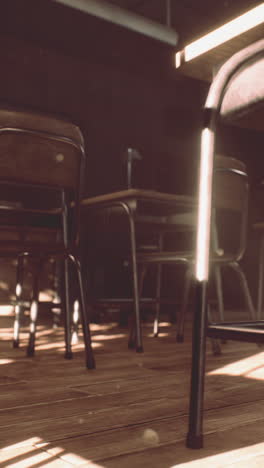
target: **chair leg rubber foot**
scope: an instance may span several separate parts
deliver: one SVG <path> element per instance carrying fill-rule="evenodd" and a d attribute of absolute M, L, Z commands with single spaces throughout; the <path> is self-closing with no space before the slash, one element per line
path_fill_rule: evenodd
<path fill-rule="evenodd" d="M 66 351 L 64 355 L 64 358 L 68 360 L 74 359 L 73 358 L 73 353 L 70 351 Z"/>
<path fill-rule="evenodd" d="M 176 338 L 176 342 L 179 343 L 183 343 L 184 341 L 184 335 L 180 334 L 177 334 Z"/>
<path fill-rule="evenodd" d="M 196 436 L 196 435 L 188 433 L 187 435 L 186 442 L 186 447 L 194 449 L 199 449 L 203 448 L 203 435 Z"/>
<path fill-rule="evenodd" d="M 29 357 L 33 357 L 35 353 L 35 352 L 34 348 L 27 348 L 27 356 Z"/>
<path fill-rule="evenodd" d="M 89 357 L 88 359 L 87 357 L 86 364 L 87 369 L 95 369 L 96 367 L 96 365 L 94 357 Z"/>
<path fill-rule="evenodd" d="M 139 346 L 136 348 L 136 352 L 139 353 L 143 353 L 144 352 L 143 347 L 144 346 Z"/>
<path fill-rule="evenodd" d="M 134 349 L 135 347 L 135 342 L 131 340 L 129 340 L 128 343 L 128 349 Z"/>
<path fill-rule="evenodd" d="M 13 341 L 13 348 L 19 348 L 19 342 L 17 341 Z"/>
<path fill-rule="evenodd" d="M 159 332 L 157 332 L 153 334 L 154 339 L 155 338 L 158 338 L 159 334 Z"/>

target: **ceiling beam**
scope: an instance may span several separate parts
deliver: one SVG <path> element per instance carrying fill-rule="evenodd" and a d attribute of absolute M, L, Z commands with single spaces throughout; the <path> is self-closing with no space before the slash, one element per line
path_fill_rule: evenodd
<path fill-rule="evenodd" d="M 178 40 L 178 35 L 175 30 L 167 26 L 126 10 L 102 0 L 103 1 L 91 0 L 52 0 L 68 7 L 76 9 L 83 12 L 97 17 L 133 31 L 144 35 L 176 47 Z"/>

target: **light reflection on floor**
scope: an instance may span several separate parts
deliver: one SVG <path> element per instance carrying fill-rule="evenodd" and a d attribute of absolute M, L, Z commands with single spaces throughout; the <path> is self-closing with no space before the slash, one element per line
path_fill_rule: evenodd
<path fill-rule="evenodd" d="M 84 464 L 90 468 L 103 468 L 103 466 L 95 463 L 88 459 L 74 453 L 67 452 L 61 447 L 52 445 L 43 441 L 40 437 L 33 437 L 32 438 L 23 440 L 16 444 L 7 446 L 1 449 L 0 450 L 0 462 L 1 466 L 5 466 L 11 468 L 25 468 L 37 466 L 51 466 L 54 461 L 54 466 L 59 466 L 67 468 L 74 466 L 79 466 Z M 55 462 L 58 462 L 61 461 L 60 465 L 55 464 Z"/>
<path fill-rule="evenodd" d="M 260 352 L 248 357 L 231 363 L 219 368 L 210 371 L 207 375 L 221 375 L 240 376 L 260 380 L 264 380 L 264 352 Z"/>

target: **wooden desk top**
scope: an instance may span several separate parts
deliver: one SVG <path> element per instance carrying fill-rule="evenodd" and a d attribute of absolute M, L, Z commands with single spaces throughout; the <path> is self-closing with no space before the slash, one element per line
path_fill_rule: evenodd
<path fill-rule="evenodd" d="M 129 189 L 125 190 L 119 191 L 88 198 L 82 200 L 82 206 L 92 206 L 100 204 L 107 204 L 113 202 L 125 202 L 131 200 L 141 200 L 157 202 L 164 202 L 176 204 L 181 206 L 192 207 L 197 203 L 194 197 L 185 195 L 171 194 L 164 193 L 152 190 L 138 189 Z"/>

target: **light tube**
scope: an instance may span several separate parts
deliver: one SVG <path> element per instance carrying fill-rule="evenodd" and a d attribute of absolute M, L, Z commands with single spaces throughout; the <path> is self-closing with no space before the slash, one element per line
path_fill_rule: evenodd
<path fill-rule="evenodd" d="M 187 62 L 192 60 L 198 56 L 201 55 L 231 39 L 263 23 L 264 21 L 264 1 L 261 4 L 227 23 L 204 36 L 188 45 L 184 49 L 184 61 Z M 180 55 L 179 57 L 180 51 L 176 55 L 176 69 L 181 65 Z"/>

